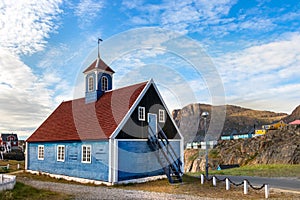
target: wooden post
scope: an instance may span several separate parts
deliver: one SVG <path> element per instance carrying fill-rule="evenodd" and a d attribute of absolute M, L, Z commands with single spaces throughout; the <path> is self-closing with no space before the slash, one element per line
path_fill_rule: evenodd
<path fill-rule="evenodd" d="M 217 177 L 213 176 L 213 186 L 216 186 L 216 178 Z"/>
<path fill-rule="evenodd" d="M 228 178 L 226 178 L 226 190 L 229 190 L 230 188 L 230 183 Z"/>
<path fill-rule="evenodd" d="M 9 170 L 10 165 L 8 163 L 7 166 L 7 170 Z"/>
<path fill-rule="evenodd" d="M 270 189 L 268 184 L 265 184 L 265 198 L 268 198 L 269 196 L 269 189 Z"/>
<path fill-rule="evenodd" d="M 3 174 L 0 174 L 0 182 L 2 185 L 3 181 Z"/>
<path fill-rule="evenodd" d="M 17 169 L 20 169 L 20 164 L 18 163 L 17 165 Z"/>
<path fill-rule="evenodd" d="M 248 194 L 248 185 L 247 180 L 244 180 L 244 194 Z"/>
<path fill-rule="evenodd" d="M 201 183 L 203 186 L 204 182 L 204 176 L 205 175 L 201 174 Z"/>

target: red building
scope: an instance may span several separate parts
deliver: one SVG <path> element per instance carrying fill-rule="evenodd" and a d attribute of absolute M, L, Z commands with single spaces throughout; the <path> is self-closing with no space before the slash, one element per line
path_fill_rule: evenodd
<path fill-rule="evenodd" d="M 8 147 L 10 147 L 12 149 L 18 148 L 18 138 L 17 134 L 16 134 L 10 133 L 12 134 L 1 134 L 1 140 L 0 138 L 1 145 Z"/>

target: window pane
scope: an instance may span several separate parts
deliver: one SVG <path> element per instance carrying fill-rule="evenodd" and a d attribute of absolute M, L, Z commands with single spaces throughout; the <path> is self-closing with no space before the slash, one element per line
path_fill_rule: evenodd
<path fill-rule="evenodd" d="M 83 147 L 82 145 L 82 162 L 89 163 L 91 162 L 91 147 L 89 146 L 84 145 Z"/>
<path fill-rule="evenodd" d="M 102 84 L 101 82 L 102 86 L 102 91 L 107 91 L 108 89 L 108 81 L 107 77 L 103 76 L 105 77 L 102 77 Z"/>
<path fill-rule="evenodd" d="M 163 110 L 159 110 L 159 122 L 165 122 L 165 111 Z"/>
<path fill-rule="evenodd" d="M 89 77 L 88 82 L 88 91 L 93 91 L 94 89 L 94 78 L 93 77 Z"/>
<path fill-rule="evenodd" d="M 138 110 L 138 119 L 144 121 L 145 119 L 145 107 L 139 107 Z"/>

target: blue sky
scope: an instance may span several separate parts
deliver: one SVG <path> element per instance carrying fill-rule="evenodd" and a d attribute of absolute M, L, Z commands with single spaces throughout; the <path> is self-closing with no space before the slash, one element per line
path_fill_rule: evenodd
<path fill-rule="evenodd" d="M 16 3 L 10 0 L 2 0 L 0 4 L 0 132 L 15 132 L 25 135 L 31 134 L 62 101 L 84 96 L 82 70 L 97 56 L 97 37 L 102 38 L 101 49 L 101 57 L 116 71 L 114 88 L 154 78 L 170 110 L 182 107 L 193 102 L 220 104 L 220 103 L 233 104 L 255 109 L 290 113 L 300 102 L 300 66 L 300 2 L 292 0 L 279 1 L 271 0 L 208 0 L 152 1 L 125 0 L 121 1 L 93 0 L 64 1 L 60 0 L 43 1 L 37 0 L 26 1 L 20 0 Z"/>

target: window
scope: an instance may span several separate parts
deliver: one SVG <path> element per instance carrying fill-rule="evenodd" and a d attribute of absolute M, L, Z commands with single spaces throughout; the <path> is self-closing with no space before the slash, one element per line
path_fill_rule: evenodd
<path fill-rule="evenodd" d="M 38 145 L 38 160 L 44 160 L 44 145 Z"/>
<path fill-rule="evenodd" d="M 165 122 L 165 110 L 159 109 L 159 122 Z"/>
<path fill-rule="evenodd" d="M 93 91 L 94 89 L 94 77 L 90 76 L 88 79 L 88 91 Z"/>
<path fill-rule="evenodd" d="M 63 145 L 58 145 L 57 148 L 57 161 L 59 161 L 64 162 L 65 158 L 65 146 Z"/>
<path fill-rule="evenodd" d="M 138 119 L 141 121 L 145 121 L 145 107 L 138 107 Z"/>
<path fill-rule="evenodd" d="M 101 80 L 102 90 L 103 91 L 107 91 L 108 89 L 108 78 L 104 76 L 103 76 Z"/>
<path fill-rule="evenodd" d="M 91 146 L 89 145 L 82 145 L 82 162 L 85 163 L 91 163 Z"/>

